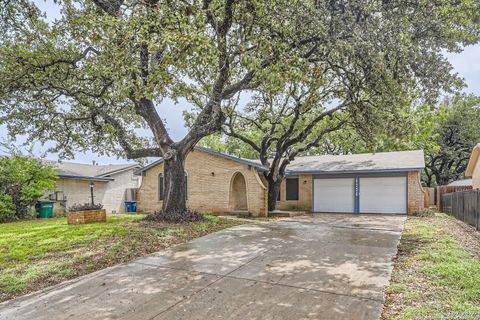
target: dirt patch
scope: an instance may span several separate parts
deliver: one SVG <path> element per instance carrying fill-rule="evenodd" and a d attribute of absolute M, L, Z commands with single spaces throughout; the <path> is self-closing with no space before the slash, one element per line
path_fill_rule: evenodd
<path fill-rule="evenodd" d="M 448 231 L 453 237 L 455 239 L 461 243 L 465 249 L 476 256 L 480 257 L 480 231 L 477 231 L 474 227 L 467 224 L 459 220 L 455 219 L 444 219 L 440 220 L 437 220 L 437 224 L 443 228 L 448 229 Z"/>

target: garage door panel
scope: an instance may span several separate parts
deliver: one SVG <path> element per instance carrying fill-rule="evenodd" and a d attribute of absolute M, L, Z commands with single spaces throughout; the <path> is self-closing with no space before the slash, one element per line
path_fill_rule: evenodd
<path fill-rule="evenodd" d="M 399 213 L 404 214 L 407 210 L 406 206 L 407 198 L 407 182 L 406 177 L 374 177 L 370 178 L 360 178 L 359 187 L 360 192 L 359 201 L 359 208 L 360 213 Z"/>
<path fill-rule="evenodd" d="M 353 213 L 355 205 L 354 192 L 354 178 L 338 178 L 334 179 L 314 179 L 314 212 L 336 212 Z"/>

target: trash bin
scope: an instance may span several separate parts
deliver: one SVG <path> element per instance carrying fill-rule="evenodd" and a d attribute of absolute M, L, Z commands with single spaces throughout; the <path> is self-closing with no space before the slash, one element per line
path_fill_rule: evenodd
<path fill-rule="evenodd" d="M 37 213 L 37 218 L 51 218 L 53 215 L 54 202 L 42 200 L 43 201 L 38 201 L 35 207 L 38 214 Z"/>
<path fill-rule="evenodd" d="M 125 201 L 125 205 L 127 213 L 128 212 L 136 212 L 136 201 Z"/>

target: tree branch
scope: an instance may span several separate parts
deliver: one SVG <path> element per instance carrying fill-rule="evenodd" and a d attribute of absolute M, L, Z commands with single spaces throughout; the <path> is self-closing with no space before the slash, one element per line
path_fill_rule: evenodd
<path fill-rule="evenodd" d="M 124 151 L 128 159 L 135 159 L 147 157 L 158 157 L 163 155 L 162 149 L 158 148 L 150 148 L 134 149 L 128 141 L 130 140 L 125 129 L 119 121 L 113 117 L 103 112 L 100 113 L 100 114 L 106 123 L 110 124 L 116 131 L 116 137 L 120 145 Z"/>

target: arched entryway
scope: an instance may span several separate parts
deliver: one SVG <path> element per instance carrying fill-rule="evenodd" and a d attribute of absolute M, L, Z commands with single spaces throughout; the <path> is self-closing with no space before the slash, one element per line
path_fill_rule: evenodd
<path fill-rule="evenodd" d="M 230 196 L 229 198 L 230 210 L 235 211 L 248 211 L 247 196 L 247 191 L 246 182 L 245 178 L 242 173 L 236 172 L 232 177 L 230 187 Z"/>

